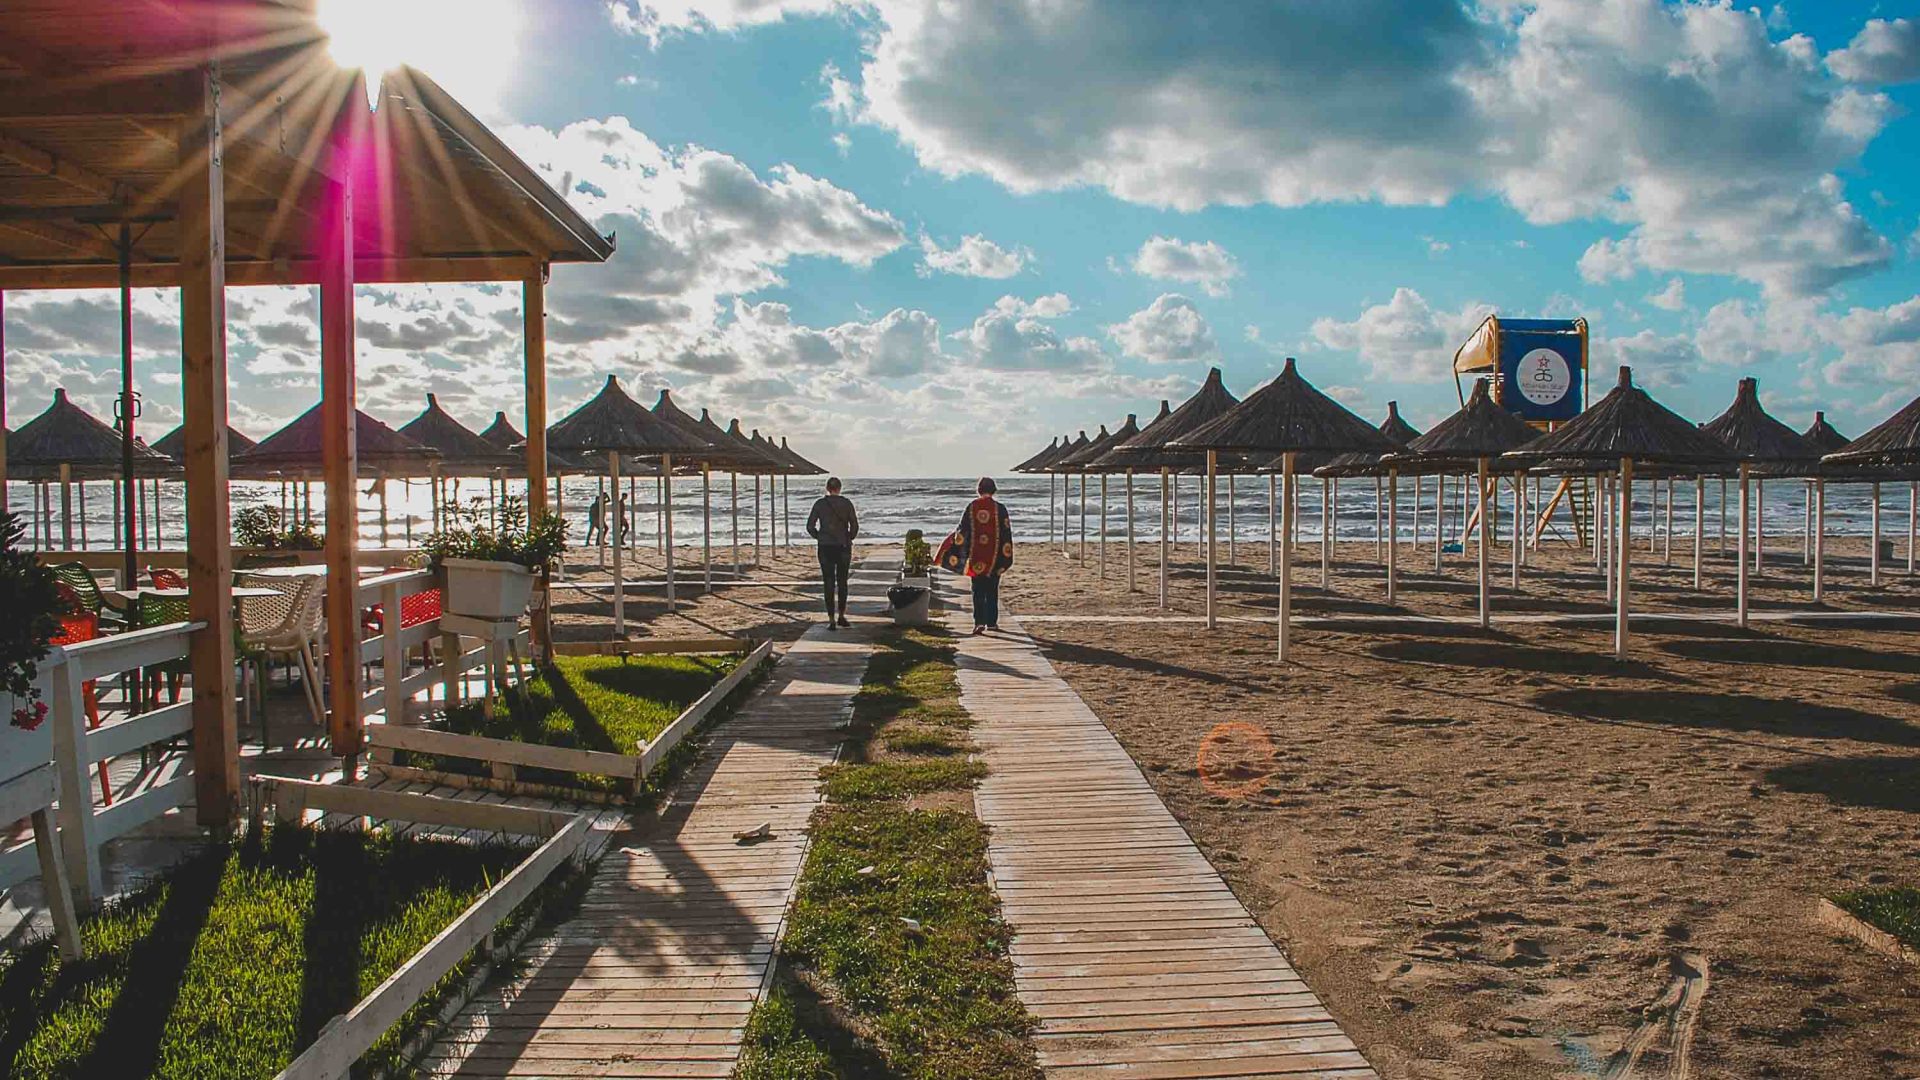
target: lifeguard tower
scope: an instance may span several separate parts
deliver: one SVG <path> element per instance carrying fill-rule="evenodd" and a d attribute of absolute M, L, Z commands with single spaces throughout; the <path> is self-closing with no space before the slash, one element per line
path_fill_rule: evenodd
<path fill-rule="evenodd" d="M 1455 354 L 1453 365 L 1457 395 L 1465 403 L 1464 380 L 1490 376 L 1492 400 L 1543 433 L 1579 415 L 1588 405 L 1588 325 L 1584 317 L 1565 320 L 1507 318 L 1488 316 Z M 1567 502 L 1579 544 L 1586 544 L 1586 524 L 1593 510 L 1593 491 L 1585 476 L 1564 475 L 1551 498 L 1542 503 L 1530 527 L 1529 545 L 1536 545 L 1561 501 Z"/>

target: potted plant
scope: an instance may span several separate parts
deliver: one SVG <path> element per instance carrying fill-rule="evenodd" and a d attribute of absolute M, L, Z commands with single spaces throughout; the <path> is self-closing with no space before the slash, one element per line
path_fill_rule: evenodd
<path fill-rule="evenodd" d="M 934 553 L 926 541 L 922 530 L 912 529 L 907 532 L 904 541 L 900 581 L 888 591 L 891 613 L 896 624 L 921 625 L 928 622 L 931 592 L 931 571 Z"/>
<path fill-rule="evenodd" d="M 272 506 L 256 505 L 232 513 L 232 526 L 236 546 L 271 551 L 318 551 L 324 547 L 323 537 L 310 521 L 298 520 L 283 524 L 279 511 Z"/>
<path fill-rule="evenodd" d="M 497 524 L 489 523 L 483 510 L 477 506 L 449 511 L 451 525 L 428 536 L 423 547 L 430 565 L 444 574 L 443 609 L 452 614 L 493 621 L 516 619 L 527 609 L 536 575 L 546 573 L 566 549 L 567 524 L 560 516 L 545 510 L 528 520 L 524 499 L 510 498 L 503 501 L 497 515 Z"/>
<path fill-rule="evenodd" d="M 49 710 L 37 681 L 40 666 L 60 628 L 57 617 L 65 608 L 54 572 L 18 545 L 25 526 L 16 514 L 0 512 L 0 608 L 8 617 L 0 620 L 0 709 L 4 709 L 11 728 L 31 733 L 42 727 Z M 0 735 L 0 780 L 51 759 L 51 749 L 44 732 L 32 740 Z"/>

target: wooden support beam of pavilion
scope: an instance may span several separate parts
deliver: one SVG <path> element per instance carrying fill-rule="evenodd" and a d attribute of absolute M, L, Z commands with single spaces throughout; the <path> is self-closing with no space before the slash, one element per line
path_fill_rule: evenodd
<path fill-rule="evenodd" d="M 534 257 L 482 255 L 448 255 L 420 257 L 356 259 L 353 278 L 359 284 L 489 282 L 519 282 L 538 272 L 540 261 Z M 119 283 L 118 266 L 106 262 L 51 266 L 13 266 L 0 261 L 0 289 L 87 289 L 116 288 Z M 237 286 L 274 285 L 315 285 L 322 281 L 322 265 L 318 259 L 294 260 L 239 260 L 226 263 L 226 283 Z M 176 262 L 139 262 L 132 268 L 132 285 L 139 288 L 172 288 L 181 285 L 181 266 Z"/>
<path fill-rule="evenodd" d="M 324 236 L 320 286 L 321 342 L 321 414 L 326 510 L 325 536 L 327 652 L 326 671 L 330 693 L 328 729 L 332 752 L 344 758 L 359 754 L 361 741 L 358 578 L 355 566 L 358 526 L 356 387 L 354 355 L 354 195 L 352 183 L 329 183 L 325 196 L 331 207 L 329 232 Z M 345 155 L 354 136 L 347 134 L 336 146 Z"/>
<path fill-rule="evenodd" d="M 545 355 L 545 268 L 523 280 L 523 318 L 527 500 L 529 520 L 547 508 L 546 482 L 547 472 L 547 405 Z M 536 657 L 547 658 L 551 645 L 550 595 L 543 599 L 532 619 L 533 647 Z M 543 574 L 540 585 L 544 589 L 548 582 Z"/>
<path fill-rule="evenodd" d="M 182 183 L 179 191 L 181 218 L 182 391 L 185 433 L 187 566 L 194 586 L 189 592 L 189 618 L 206 625 L 190 639 L 189 664 L 193 682 L 194 774 L 198 820 L 204 827 L 230 824 L 238 805 L 240 773 L 236 721 L 227 434 L 228 402 L 224 260 L 224 200 L 218 81 L 214 67 L 201 69 L 202 112 L 186 125 L 180 142 Z"/>

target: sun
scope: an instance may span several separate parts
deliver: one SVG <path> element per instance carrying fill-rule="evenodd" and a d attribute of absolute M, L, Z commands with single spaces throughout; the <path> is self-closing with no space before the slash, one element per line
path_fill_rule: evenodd
<path fill-rule="evenodd" d="M 522 0 L 319 0 L 316 12 L 318 24 L 327 37 L 329 54 L 340 66 L 365 71 L 370 97 L 376 93 L 382 74 L 406 64 L 427 74 L 470 108 L 483 113 L 497 109 L 512 80 L 521 25 Z"/>

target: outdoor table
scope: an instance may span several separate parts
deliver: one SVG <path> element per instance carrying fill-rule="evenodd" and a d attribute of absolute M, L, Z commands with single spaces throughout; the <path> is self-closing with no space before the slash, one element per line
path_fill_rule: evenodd
<path fill-rule="evenodd" d="M 117 601 L 116 606 L 124 606 L 141 596 L 182 599 L 190 595 L 190 589 L 175 588 L 143 587 L 134 589 L 103 590 L 104 595 Z M 260 587 L 237 586 L 230 590 L 235 601 L 252 597 L 266 597 L 282 595 L 279 590 Z"/>

